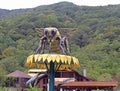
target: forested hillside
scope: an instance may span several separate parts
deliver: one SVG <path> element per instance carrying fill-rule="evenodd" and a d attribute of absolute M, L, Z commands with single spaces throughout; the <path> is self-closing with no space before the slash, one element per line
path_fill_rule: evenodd
<path fill-rule="evenodd" d="M 32 54 L 38 46 L 39 42 L 39 39 L 42 34 L 38 34 L 38 31 L 35 30 L 35 28 L 41 28 L 48 27 L 50 26 L 59 28 L 62 31 L 60 31 L 63 35 L 67 34 L 71 51 L 71 55 L 75 56 L 79 59 L 81 67 L 77 70 L 82 73 L 82 69 L 85 65 L 87 69 L 87 76 L 88 76 L 96 80 L 105 81 L 109 81 L 116 80 L 120 81 L 120 11 L 120 5 L 99 6 L 95 7 L 82 6 L 78 6 L 72 3 L 66 2 L 60 2 L 62 3 L 58 3 L 50 5 L 35 7 L 37 8 L 26 9 L 8 10 L 0 9 L 0 70 L 0 74 L 3 75 L 13 71 L 17 69 L 24 71 L 27 71 L 27 69 L 24 65 L 26 61 L 27 56 Z M 42 29 L 41 32 L 43 31 Z"/>

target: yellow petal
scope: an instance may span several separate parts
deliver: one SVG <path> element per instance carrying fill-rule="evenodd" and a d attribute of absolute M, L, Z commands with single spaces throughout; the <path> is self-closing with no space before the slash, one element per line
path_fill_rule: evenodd
<path fill-rule="evenodd" d="M 74 64 L 77 64 L 78 58 L 77 60 L 74 56 L 73 58 L 72 56 Z"/>
<path fill-rule="evenodd" d="M 68 56 L 67 57 L 68 64 L 71 64 L 71 58 L 72 57 Z"/>
<path fill-rule="evenodd" d="M 33 59 L 35 62 L 39 60 L 38 59 L 39 55 L 33 55 L 33 58 L 35 59 Z"/>
<path fill-rule="evenodd" d="M 49 56 L 48 55 L 47 60 L 49 64 L 52 59 L 51 56 Z"/>
<path fill-rule="evenodd" d="M 38 57 L 38 61 L 41 61 L 42 58 L 40 54 Z"/>
<path fill-rule="evenodd" d="M 47 55 L 42 55 L 43 62 L 46 61 Z"/>
<path fill-rule="evenodd" d="M 60 56 L 58 55 L 56 55 L 56 62 L 59 63 L 60 63 Z"/>
<path fill-rule="evenodd" d="M 64 55 L 60 55 L 60 59 L 63 64 L 65 60 L 64 58 Z"/>
<path fill-rule="evenodd" d="M 56 60 L 56 56 L 57 55 L 53 54 L 51 56 L 53 62 L 57 61 Z"/>

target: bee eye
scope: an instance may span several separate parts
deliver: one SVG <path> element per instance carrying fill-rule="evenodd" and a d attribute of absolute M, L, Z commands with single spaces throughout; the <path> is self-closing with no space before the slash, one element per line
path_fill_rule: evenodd
<path fill-rule="evenodd" d="M 51 32 L 52 35 L 54 36 L 56 34 L 56 30 L 54 28 Z"/>
<path fill-rule="evenodd" d="M 45 28 L 44 33 L 47 37 L 49 35 L 47 30 Z"/>

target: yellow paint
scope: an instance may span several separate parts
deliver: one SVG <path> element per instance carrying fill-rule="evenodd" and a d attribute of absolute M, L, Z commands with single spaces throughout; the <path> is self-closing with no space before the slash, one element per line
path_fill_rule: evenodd
<path fill-rule="evenodd" d="M 34 56 L 32 55 L 28 56 L 26 63 L 26 66 L 34 68 L 34 67 L 42 69 L 45 69 L 46 68 L 45 63 L 45 61 L 48 65 L 49 68 L 49 64 L 51 61 L 56 63 L 54 64 L 56 65 L 62 63 L 62 64 L 59 69 L 59 70 L 63 70 L 66 69 L 66 70 L 71 68 L 75 69 L 73 68 L 78 68 L 79 66 L 79 62 L 77 58 L 71 56 L 58 54 L 35 54 Z"/>

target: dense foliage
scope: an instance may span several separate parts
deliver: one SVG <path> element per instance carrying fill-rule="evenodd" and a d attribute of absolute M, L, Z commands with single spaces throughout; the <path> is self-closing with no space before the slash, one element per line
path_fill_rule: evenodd
<path fill-rule="evenodd" d="M 120 27 L 120 5 L 99 6 L 95 7 L 82 6 L 78 6 L 71 3 L 65 2 L 63 2 L 59 3 L 45 6 L 41 6 L 34 8 L 29 9 L 7 10 L 0 10 L 0 72 L 1 70 L 0 75 L 4 75 L 17 69 L 25 71 L 28 69 L 24 66 L 27 56 L 33 53 L 37 47 L 39 43 L 39 36 L 41 36 L 41 34 L 39 35 L 35 29 L 36 28 L 42 28 L 51 26 L 59 28 L 66 28 L 61 30 L 62 35 L 67 34 L 69 38 L 69 43 L 71 51 L 71 55 L 75 56 L 79 59 L 81 66 L 78 70 L 79 72 L 83 72 L 82 71 L 83 66 L 86 66 L 87 70 L 87 76 L 88 76 L 96 80 L 105 81 L 117 80 L 120 81 Z"/>

